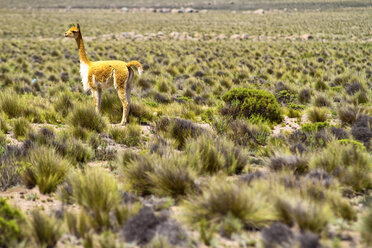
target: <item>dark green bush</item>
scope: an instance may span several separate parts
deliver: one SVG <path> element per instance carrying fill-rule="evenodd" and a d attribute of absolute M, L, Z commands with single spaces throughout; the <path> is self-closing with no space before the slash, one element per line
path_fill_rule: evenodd
<path fill-rule="evenodd" d="M 311 123 L 303 124 L 301 128 L 302 131 L 309 133 L 311 133 L 319 131 L 329 126 L 329 123 L 327 122 L 314 122 L 316 123 Z"/>
<path fill-rule="evenodd" d="M 249 118 L 249 117 L 258 115 L 273 122 L 281 122 L 282 119 L 280 106 L 276 100 L 273 94 L 264 90 L 253 89 L 243 88 L 235 88 L 226 93 L 222 98 L 225 101 L 226 105 L 221 109 L 221 113 L 225 115 L 231 115 L 235 118 L 240 116 Z"/>
<path fill-rule="evenodd" d="M 23 219 L 21 212 L 18 210 L 9 206 L 5 199 L 1 198 L 0 199 L 0 247 L 9 247 L 15 244 L 20 239 L 21 235 L 21 230 L 19 226 L 20 223 Z"/>

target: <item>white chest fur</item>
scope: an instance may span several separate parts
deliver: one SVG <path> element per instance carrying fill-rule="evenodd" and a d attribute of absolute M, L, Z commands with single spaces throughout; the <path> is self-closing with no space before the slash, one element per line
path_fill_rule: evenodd
<path fill-rule="evenodd" d="M 88 91 L 89 89 L 88 82 L 88 78 L 89 66 L 86 64 L 82 62 L 80 64 L 80 74 L 82 79 L 83 87 L 84 91 Z"/>

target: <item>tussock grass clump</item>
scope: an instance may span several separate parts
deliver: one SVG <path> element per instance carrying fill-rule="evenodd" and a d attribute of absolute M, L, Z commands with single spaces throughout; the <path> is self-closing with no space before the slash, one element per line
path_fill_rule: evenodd
<path fill-rule="evenodd" d="M 338 114 L 339 118 L 341 121 L 343 125 L 351 125 L 355 122 L 358 117 L 359 113 L 359 110 L 355 108 L 349 107 L 340 107 L 338 110 Z"/>
<path fill-rule="evenodd" d="M 102 99 L 101 110 L 103 114 L 107 115 L 111 123 L 112 122 L 117 123 L 121 121 L 122 113 L 122 105 L 120 100 L 115 90 L 108 90 L 107 91 L 103 91 Z"/>
<path fill-rule="evenodd" d="M 275 156 L 270 158 L 269 165 L 270 169 L 274 171 L 288 170 L 292 171 L 296 174 L 302 174 L 306 173 L 309 169 L 309 162 L 307 158 L 298 156 L 296 155 L 277 155 Z"/>
<path fill-rule="evenodd" d="M 4 157 L 0 156 L 0 188 L 1 192 L 6 190 L 12 186 L 14 186 L 21 182 L 20 172 L 21 166 L 19 162 L 13 156 L 9 157 Z M 0 144 L 0 150 L 3 149 Z"/>
<path fill-rule="evenodd" d="M 366 147 L 369 148 L 371 144 L 372 136 L 372 117 L 368 115 L 361 115 L 356 121 L 353 125 L 351 131 L 351 133 L 355 139 L 361 142 L 363 142 Z"/>
<path fill-rule="evenodd" d="M 324 108 L 314 107 L 307 110 L 307 115 L 309 120 L 314 123 L 317 122 L 325 122 L 328 118 L 328 114 L 329 112 L 327 108 Z"/>
<path fill-rule="evenodd" d="M 31 152 L 28 159 L 29 163 L 22 175 L 24 183 L 29 187 L 33 187 L 31 186 L 36 185 L 40 188 L 39 189 L 42 194 L 48 194 L 54 192 L 59 184 L 63 182 L 65 178 L 70 167 L 70 163 L 59 155 L 54 149 L 46 146 L 42 146 L 34 148 Z"/>
<path fill-rule="evenodd" d="M 248 123 L 243 120 L 234 120 L 229 123 L 229 126 L 226 132 L 228 138 L 234 141 L 234 143 L 238 145 L 245 146 L 256 147 L 260 145 L 265 145 L 270 134 L 270 128 L 263 123 L 259 125 Z"/>
<path fill-rule="evenodd" d="M 97 230 L 101 230 L 110 227 L 110 211 L 116 207 L 119 201 L 119 197 L 117 181 L 111 174 L 100 168 L 96 167 L 97 168 L 89 168 L 82 172 L 72 174 L 68 181 L 71 185 L 73 200 L 74 202 L 83 207 L 86 212 L 93 217 L 95 223 L 94 228 Z"/>
<path fill-rule="evenodd" d="M 0 131 L 4 132 L 2 133 L 6 133 L 10 130 L 9 126 L 7 122 L 7 118 L 2 114 L 0 114 Z"/>
<path fill-rule="evenodd" d="M 10 246 L 15 247 L 21 236 L 21 229 L 19 225 L 23 222 L 23 217 L 20 211 L 10 206 L 4 198 L 0 198 L 0 247 L 8 247 Z"/>
<path fill-rule="evenodd" d="M 176 155 L 174 155 L 170 158 L 164 158 L 159 161 L 156 166 L 154 172 L 149 175 L 149 179 L 150 179 L 153 186 L 151 190 L 154 194 L 161 196 L 169 196 L 175 198 L 183 196 L 194 191 L 195 189 L 195 174 L 188 165 L 189 162 L 187 158 Z"/>
<path fill-rule="evenodd" d="M 314 100 L 314 106 L 319 107 L 329 107 L 331 105 L 328 99 L 325 95 L 321 95 L 317 96 Z"/>
<path fill-rule="evenodd" d="M 240 173 L 248 163 L 248 158 L 244 152 L 244 151 L 239 148 L 234 146 L 232 142 L 225 139 L 214 139 L 206 135 L 202 135 L 197 139 L 190 141 L 186 148 L 186 153 L 189 158 L 190 162 L 195 169 L 201 174 L 213 174 L 219 171 L 223 171 L 229 175 L 236 174 Z"/>
<path fill-rule="evenodd" d="M 311 93 L 310 89 L 302 89 L 299 93 L 298 98 L 299 102 L 303 104 L 310 102 L 311 97 Z"/>
<path fill-rule="evenodd" d="M 0 109 L 10 118 L 22 117 L 26 109 L 26 107 L 23 103 L 20 98 L 15 92 L 11 91 L 5 91 L 0 94 Z"/>
<path fill-rule="evenodd" d="M 154 172 L 155 168 L 154 157 L 150 155 L 142 155 L 144 156 L 139 156 L 134 159 L 130 159 L 129 163 L 125 162 L 121 169 L 122 171 L 124 183 L 126 183 L 129 189 L 130 190 L 142 196 L 151 194 L 152 186 L 151 180 L 149 175 Z"/>
<path fill-rule="evenodd" d="M 130 105 L 130 109 L 129 118 L 131 121 L 132 117 L 133 117 L 137 118 L 140 123 L 146 123 L 152 120 L 153 120 L 153 115 L 151 109 L 147 106 L 142 104 L 132 103 Z"/>
<path fill-rule="evenodd" d="M 287 197 L 289 198 L 278 198 L 275 203 L 275 208 L 279 216 L 279 220 L 288 225 L 291 226 L 296 223 L 302 231 L 311 231 L 315 233 L 319 234 L 326 229 L 332 216 L 332 212 L 327 205 L 304 199 L 298 198 L 294 199 Z"/>
<path fill-rule="evenodd" d="M 372 243 L 372 206 L 370 206 L 366 214 L 363 218 L 362 220 L 361 231 L 361 235 L 363 239 L 367 244 L 371 245 Z"/>
<path fill-rule="evenodd" d="M 13 130 L 14 134 L 16 137 L 18 139 L 26 136 L 29 131 L 31 127 L 30 123 L 24 118 L 19 118 L 15 120 L 14 119 L 13 126 Z"/>
<path fill-rule="evenodd" d="M 167 137 L 175 139 L 177 143 L 178 148 L 183 148 L 185 145 L 187 139 L 190 138 L 194 138 L 200 135 L 201 134 L 206 132 L 206 131 L 192 122 L 190 121 L 179 118 L 172 118 L 164 117 L 157 121 L 156 124 L 156 128 L 158 131 L 162 131 Z"/>
<path fill-rule="evenodd" d="M 276 100 L 274 95 L 269 92 L 262 90 L 243 88 L 237 88 L 231 90 L 225 94 L 222 98 L 226 104 L 221 110 L 221 114 L 233 116 L 234 118 L 242 116 L 245 117 L 257 116 L 258 115 L 273 122 L 281 122 L 282 119 L 280 106 Z"/>
<path fill-rule="evenodd" d="M 199 224 L 200 221 L 204 219 L 208 221 L 212 224 L 219 224 L 225 220 L 229 216 L 240 220 L 244 227 L 249 228 L 259 228 L 264 227 L 274 220 L 275 220 L 275 215 L 270 205 L 264 195 L 263 195 L 255 189 L 246 185 L 240 185 L 218 179 L 212 181 L 202 192 L 202 194 L 190 196 L 183 204 L 185 219 L 192 224 Z"/>
<path fill-rule="evenodd" d="M 93 158 L 94 156 L 94 152 L 90 147 L 86 146 L 79 140 L 73 139 L 71 139 L 66 142 L 67 149 L 66 152 L 66 156 L 72 163 L 76 163 L 83 164 L 87 162 Z"/>
<path fill-rule="evenodd" d="M 101 115 L 98 114 L 92 107 L 88 106 L 84 106 L 80 105 L 81 106 L 76 106 L 71 113 L 69 117 L 68 122 L 73 126 L 79 126 L 86 129 L 98 132 L 102 132 L 106 127 L 106 122 Z"/>
<path fill-rule="evenodd" d="M 65 117 L 71 112 L 74 107 L 74 102 L 71 95 L 65 92 L 58 95 L 56 100 L 54 103 L 54 109 L 64 117 Z"/>
<path fill-rule="evenodd" d="M 372 160 L 370 155 L 364 149 L 360 149 L 359 147 L 352 144 L 344 144 L 337 142 L 335 142 L 328 145 L 328 146 L 321 154 L 314 156 L 311 162 L 312 166 L 323 169 L 339 179 L 341 183 L 351 187 L 354 191 L 361 192 L 372 188 L 372 179 L 370 175 L 372 168 Z"/>
<path fill-rule="evenodd" d="M 62 229 L 61 222 L 53 216 L 48 216 L 39 210 L 33 210 L 29 219 L 28 224 L 27 235 L 34 244 L 39 247 L 55 247 L 58 241 L 62 235 Z"/>
<path fill-rule="evenodd" d="M 140 144 L 141 142 L 141 133 L 142 131 L 140 126 L 134 124 L 130 124 L 125 127 L 114 127 L 110 129 L 109 133 L 111 138 L 113 138 L 117 143 L 124 144 L 128 146 L 136 146 Z"/>

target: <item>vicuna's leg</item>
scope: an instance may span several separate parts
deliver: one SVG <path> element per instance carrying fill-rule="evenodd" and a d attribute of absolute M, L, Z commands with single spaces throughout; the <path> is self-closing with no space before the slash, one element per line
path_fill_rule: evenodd
<path fill-rule="evenodd" d="M 120 124 L 124 126 L 125 125 L 127 121 L 127 117 L 129 113 L 129 105 L 126 98 L 126 93 L 124 88 L 119 88 L 118 90 L 118 94 L 119 98 L 122 103 L 123 109 L 122 119 Z"/>
<path fill-rule="evenodd" d="M 99 100 L 98 102 L 98 96 L 99 94 L 97 90 L 93 89 L 92 88 L 92 93 L 94 101 L 95 109 L 97 113 L 99 113 L 99 109 L 98 104 Z"/>
<path fill-rule="evenodd" d="M 99 113 L 101 109 L 102 94 L 102 90 L 103 89 L 99 88 L 97 90 L 97 103 L 98 101 L 97 105 L 97 109 L 98 113 Z"/>
<path fill-rule="evenodd" d="M 130 95 L 132 84 L 134 77 L 134 73 L 132 69 L 130 68 L 128 68 L 128 76 L 127 80 L 124 85 L 124 88 L 120 87 L 119 89 L 118 87 L 118 94 L 123 106 L 123 114 L 122 118 L 121 125 L 125 125 L 128 119 L 128 117 L 130 109 L 130 99 L 131 95 Z"/>

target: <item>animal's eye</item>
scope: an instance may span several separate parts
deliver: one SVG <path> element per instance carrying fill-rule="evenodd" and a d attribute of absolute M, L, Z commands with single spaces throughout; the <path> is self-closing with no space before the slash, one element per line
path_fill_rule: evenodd
<path fill-rule="evenodd" d="M 78 31 L 73 31 L 71 32 L 76 33 Z"/>

